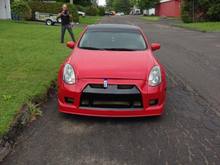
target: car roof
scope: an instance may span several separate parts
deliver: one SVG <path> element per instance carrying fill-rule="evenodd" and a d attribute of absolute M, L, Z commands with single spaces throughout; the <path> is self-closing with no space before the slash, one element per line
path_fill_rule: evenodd
<path fill-rule="evenodd" d="M 135 31 L 140 31 L 140 28 L 137 26 L 125 24 L 92 24 L 94 25 L 89 25 L 87 28 L 87 29 L 92 31 L 107 30 L 111 31 L 120 30 Z"/>

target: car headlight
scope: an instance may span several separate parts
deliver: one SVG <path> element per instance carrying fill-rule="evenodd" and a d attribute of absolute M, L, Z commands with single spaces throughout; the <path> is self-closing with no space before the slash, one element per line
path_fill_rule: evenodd
<path fill-rule="evenodd" d="M 73 68 L 70 64 L 66 64 L 64 67 L 63 74 L 63 79 L 65 83 L 70 84 L 74 84 L 76 80 L 75 73 Z"/>
<path fill-rule="evenodd" d="M 159 66 L 155 66 L 151 69 L 148 79 L 148 84 L 151 86 L 156 86 L 160 84 L 161 82 L 161 71 Z"/>

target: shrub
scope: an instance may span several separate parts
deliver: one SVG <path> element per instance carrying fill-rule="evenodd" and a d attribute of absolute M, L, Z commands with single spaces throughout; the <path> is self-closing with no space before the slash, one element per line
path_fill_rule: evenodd
<path fill-rule="evenodd" d="M 76 5 L 78 11 L 80 11 L 84 12 L 88 15 L 93 16 L 97 15 L 104 16 L 105 12 L 105 8 L 103 7 L 98 7 L 98 8 L 94 6 L 87 6 L 87 7 L 80 5 Z"/>
<path fill-rule="evenodd" d="M 103 7 L 99 7 L 98 10 L 98 15 L 103 16 L 105 15 L 105 8 Z"/>
<path fill-rule="evenodd" d="M 182 2 L 181 9 L 181 17 L 183 22 L 186 23 L 191 23 L 193 21 L 192 18 L 190 9 L 189 4 L 189 2 L 185 0 L 185 1 Z"/>
<path fill-rule="evenodd" d="M 220 21 L 220 1 L 218 0 L 209 0 L 211 1 L 205 0 L 193 0 L 195 1 L 189 0 L 182 0 L 182 6 L 181 4 L 182 11 L 181 15 L 184 22 L 191 22 L 193 21 L 193 14 L 195 19 L 194 21 L 200 22 L 203 21 Z M 194 6 L 194 11 L 193 9 Z"/>
<path fill-rule="evenodd" d="M 13 14 L 14 14 L 22 20 L 27 20 L 31 19 L 32 14 L 31 13 L 31 9 L 28 4 L 28 3 L 22 0 L 14 0 L 16 1 L 12 2 L 11 9 Z"/>
<path fill-rule="evenodd" d="M 181 14 L 182 21 L 185 23 L 192 23 L 193 22 L 192 17 L 188 14 L 190 13 L 186 11 L 182 11 Z"/>
<path fill-rule="evenodd" d="M 82 6 L 86 6 L 84 7 L 88 6 L 91 6 L 92 5 L 91 0 L 73 0 L 74 4 Z M 68 1 L 69 0 L 67 0 L 67 1 Z"/>
<path fill-rule="evenodd" d="M 214 5 L 211 7 L 209 9 L 207 13 L 209 20 L 214 21 L 220 21 L 220 3 L 215 5 Z"/>
<path fill-rule="evenodd" d="M 86 14 L 90 16 L 94 16 L 98 15 L 98 8 L 94 6 L 89 6 L 86 10 Z"/>
<path fill-rule="evenodd" d="M 87 8 L 83 6 L 79 5 L 76 5 L 77 10 L 79 11 L 86 12 L 86 10 Z"/>
<path fill-rule="evenodd" d="M 63 3 L 59 2 L 55 3 L 47 3 L 35 1 L 31 1 L 30 3 L 29 1 L 29 5 L 32 10 L 32 15 L 34 19 L 34 13 L 37 12 L 53 13 L 54 14 L 58 13 L 62 10 L 61 9 Z M 79 17 L 77 11 L 76 6 L 72 4 L 67 4 L 70 12 L 72 16 L 73 16 L 72 21 L 77 22 L 79 22 Z"/>

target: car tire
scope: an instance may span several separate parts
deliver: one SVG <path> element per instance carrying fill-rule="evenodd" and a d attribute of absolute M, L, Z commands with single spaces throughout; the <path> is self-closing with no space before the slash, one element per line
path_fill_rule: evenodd
<path fill-rule="evenodd" d="M 49 19 L 48 19 L 45 21 L 46 25 L 50 26 L 53 25 L 53 21 Z"/>

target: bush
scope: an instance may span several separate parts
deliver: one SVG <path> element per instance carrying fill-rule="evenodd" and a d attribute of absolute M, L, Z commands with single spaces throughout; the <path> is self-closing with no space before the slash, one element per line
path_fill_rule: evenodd
<path fill-rule="evenodd" d="M 207 13 L 209 20 L 214 21 L 220 21 L 220 3 L 218 4 L 217 4 L 214 6 L 210 7 Z"/>
<path fill-rule="evenodd" d="M 14 0 L 16 1 L 12 2 L 11 9 L 13 14 L 14 14 L 22 20 L 30 20 L 32 15 L 31 13 L 31 9 L 28 4 L 28 3 L 22 0 Z"/>
<path fill-rule="evenodd" d="M 79 11 L 86 12 L 86 10 L 87 8 L 83 6 L 79 5 L 76 5 L 77 10 Z"/>
<path fill-rule="evenodd" d="M 91 0 L 73 0 L 74 4 L 86 7 L 87 6 L 91 6 L 92 5 Z M 68 1 L 69 0 L 67 0 L 67 1 Z"/>
<path fill-rule="evenodd" d="M 91 6 L 86 9 L 86 14 L 90 16 L 94 16 L 98 15 L 98 8 L 94 6 Z"/>
<path fill-rule="evenodd" d="M 34 20 L 34 13 L 37 12 L 51 13 L 54 14 L 58 13 L 62 10 L 61 9 L 63 3 L 60 2 L 56 3 L 47 3 L 35 1 L 32 1 L 28 3 L 31 9 L 32 9 L 32 15 Z M 70 12 L 72 16 L 73 16 L 72 21 L 77 22 L 79 22 L 79 17 L 77 11 L 76 6 L 72 4 L 67 4 Z"/>
<path fill-rule="evenodd" d="M 87 7 L 80 5 L 76 5 L 78 11 L 80 11 L 84 12 L 88 15 L 93 16 L 97 15 L 104 16 L 105 12 L 105 8 L 103 7 L 98 7 L 98 8 L 94 6 L 87 6 Z"/>
<path fill-rule="evenodd" d="M 193 20 L 193 14 L 196 22 L 209 21 L 220 21 L 220 1 L 218 0 L 210 0 L 212 1 L 204 0 L 195 0 L 193 5 L 193 1 L 189 0 L 182 0 L 182 6 L 181 4 L 182 11 L 181 15 L 184 22 L 192 22 Z M 193 11 L 193 7 L 194 5 L 194 9 Z"/>
<path fill-rule="evenodd" d="M 192 23 L 193 22 L 192 17 L 188 14 L 190 13 L 186 11 L 182 11 L 181 14 L 182 21 L 185 23 Z"/>
<path fill-rule="evenodd" d="M 181 9 L 181 17 L 183 22 L 186 23 L 191 23 L 193 20 L 191 14 L 190 7 L 189 6 L 189 2 L 185 0 L 185 1 L 182 2 Z"/>
<path fill-rule="evenodd" d="M 100 16 L 104 16 L 105 14 L 105 8 L 103 7 L 99 7 L 98 10 L 98 15 Z"/>

